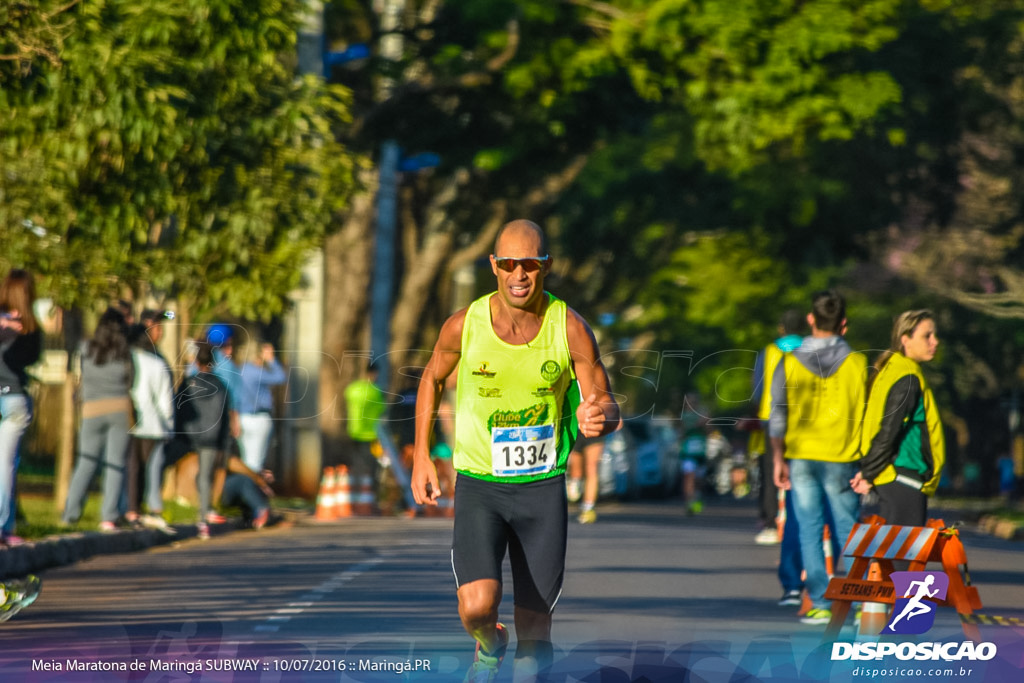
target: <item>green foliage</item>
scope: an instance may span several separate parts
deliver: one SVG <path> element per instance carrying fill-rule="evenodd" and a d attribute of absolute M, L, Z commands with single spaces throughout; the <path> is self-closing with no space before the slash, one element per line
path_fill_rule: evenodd
<path fill-rule="evenodd" d="M 53 2 L 29 2 L 24 22 L 62 27 L 53 62 L 29 52 L 21 62 L 0 63 L 4 110 L 11 114 L 0 120 L 0 160 L 6 172 L 0 182 L 0 223 L 5 261 L 26 265 L 43 275 L 43 287 L 63 305 L 86 305 L 124 285 L 134 288 L 146 280 L 161 297 L 183 296 L 204 306 L 219 305 L 237 315 L 264 319 L 281 310 L 283 295 L 296 285 L 304 254 L 318 245 L 352 185 L 353 159 L 334 141 L 333 128 L 348 121 L 347 94 L 338 87 L 325 88 L 314 79 L 296 79 L 285 57 L 293 53 L 302 4 L 299 0 L 244 2 L 232 0 L 149 1 L 108 0 L 75 4 L 53 18 Z M 17 27 L 0 29 L 5 42 L 17 37 Z M 23 228 L 27 219 L 37 229 L 34 233 Z"/>

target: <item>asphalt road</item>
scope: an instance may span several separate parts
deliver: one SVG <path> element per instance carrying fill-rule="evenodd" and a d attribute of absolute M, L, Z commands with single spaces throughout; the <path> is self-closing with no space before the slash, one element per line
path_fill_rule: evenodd
<path fill-rule="evenodd" d="M 63 681 L 459 681 L 471 660 L 473 645 L 458 622 L 449 555 L 450 519 L 353 518 L 325 524 L 282 525 L 259 532 L 233 532 L 204 542 L 194 539 L 137 553 L 101 556 L 43 573 L 43 591 L 35 604 L 0 626 L 0 680 Z M 714 501 L 700 517 L 685 517 L 677 501 L 602 505 L 597 525 L 571 525 L 566 583 L 555 613 L 556 659 L 548 680 L 567 681 L 848 681 L 867 680 L 854 669 L 864 662 L 830 661 L 830 644 L 822 642 L 823 627 L 800 625 L 793 609 L 775 605 L 781 591 L 774 573 L 778 549 L 753 544 L 755 508 L 748 502 Z M 1024 544 L 964 532 L 970 572 L 988 614 L 1024 620 Z M 982 626 L 983 639 L 997 642 L 1001 654 L 992 662 L 970 663 L 973 671 L 965 675 L 959 661 L 931 680 L 981 682 L 1024 679 L 1024 650 L 1021 627 Z M 957 615 L 945 608 L 926 637 L 930 640 L 964 640 Z M 510 579 L 500 616 L 511 624 Z M 854 641 L 856 628 L 848 624 L 841 638 Z M 511 667 L 505 666 L 500 680 L 511 680 Z"/>

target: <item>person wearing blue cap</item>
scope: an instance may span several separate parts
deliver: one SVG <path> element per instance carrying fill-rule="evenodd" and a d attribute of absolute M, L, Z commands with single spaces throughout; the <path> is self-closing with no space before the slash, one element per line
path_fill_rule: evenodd
<path fill-rule="evenodd" d="M 212 348 L 214 357 L 213 374 L 223 382 L 228 391 L 230 411 L 230 433 L 233 438 L 238 438 L 241 431 L 240 427 L 238 402 L 241 394 L 241 374 L 233 359 L 234 337 L 235 327 L 224 323 L 216 323 L 209 326 L 207 330 L 206 340 Z"/>

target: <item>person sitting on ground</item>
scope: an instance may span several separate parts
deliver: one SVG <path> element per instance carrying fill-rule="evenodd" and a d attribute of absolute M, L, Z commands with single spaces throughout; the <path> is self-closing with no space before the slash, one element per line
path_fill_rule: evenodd
<path fill-rule="evenodd" d="M 273 496 L 273 492 L 264 477 L 250 469 L 238 456 L 230 455 L 227 460 L 226 469 L 214 485 L 214 499 L 218 501 L 221 508 L 237 507 L 241 509 L 244 520 L 257 530 L 264 528 L 269 521 L 271 509 L 270 501 Z"/>

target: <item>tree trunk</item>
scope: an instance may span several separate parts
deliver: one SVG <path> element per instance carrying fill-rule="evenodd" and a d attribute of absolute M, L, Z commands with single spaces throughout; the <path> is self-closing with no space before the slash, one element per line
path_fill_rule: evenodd
<path fill-rule="evenodd" d="M 319 404 L 322 441 L 322 460 L 324 465 L 341 463 L 345 447 L 344 408 L 344 387 L 357 377 L 369 353 L 368 326 L 369 300 L 374 248 L 375 201 L 377 182 L 375 171 L 367 171 L 361 179 L 365 190 L 354 196 L 342 230 L 326 239 L 324 247 L 325 293 L 322 348 L 324 353 L 320 369 L 320 389 Z"/>

